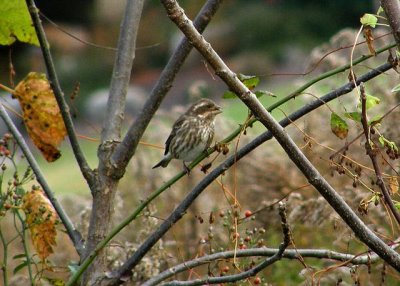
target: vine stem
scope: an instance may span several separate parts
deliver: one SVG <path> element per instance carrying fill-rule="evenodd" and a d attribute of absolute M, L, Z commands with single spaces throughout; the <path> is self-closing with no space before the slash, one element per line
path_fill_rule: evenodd
<path fill-rule="evenodd" d="M 1 268 L 1 270 L 3 273 L 3 282 L 4 286 L 8 286 L 8 247 L 8 243 L 5 239 L 4 235 L 3 234 L 2 228 L 0 226 L 0 239 L 2 243 L 3 247 L 3 260 Z"/>

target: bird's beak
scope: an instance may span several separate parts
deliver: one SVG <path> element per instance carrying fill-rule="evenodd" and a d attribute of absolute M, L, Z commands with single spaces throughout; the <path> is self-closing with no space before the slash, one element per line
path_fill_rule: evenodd
<path fill-rule="evenodd" d="M 221 107 L 220 106 L 216 106 L 215 111 L 214 109 L 213 113 L 218 114 L 222 113 L 223 111 Z"/>

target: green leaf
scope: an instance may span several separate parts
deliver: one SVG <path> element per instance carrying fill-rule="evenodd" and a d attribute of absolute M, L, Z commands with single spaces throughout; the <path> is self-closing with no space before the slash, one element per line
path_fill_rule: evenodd
<path fill-rule="evenodd" d="M 400 210 L 400 203 L 396 203 L 394 204 L 397 209 Z"/>
<path fill-rule="evenodd" d="M 365 26 L 372 26 L 370 27 L 375 28 L 376 25 L 378 20 L 376 16 L 375 15 L 366 13 L 360 19 L 361 24 Z"/>
<path fill-rule="evenodd" d="M 238 74 L 238 79 L 249 89 L 253 89 L 258 85 L 260 81 L 259 77 L 255 76 L 251 76 L 240 74 Z"/>
<path fill-rule="evenodd" d="M 380 99 L 377 97 L 370 95 L 367 94 L 366 97 L 366 109 L 368 110 L 373 107 L 380 103 Z"/>
<path fill-rule="evenodd" d="M 228 99 L 237 98 L 237 96 L 234 92 L 230 91 L 225 91 L 223 95 L 224 100 L 225 99 Z"/>
<path fill-rule="evenodd" d="M 331 112 L 331 119 L 330 123 L 332 132 L 339 138 L 342 139 L 346 138 L 349 130 L 348 125 L 345 120 L 340 117 L 340 116 L 333 112 L 332 114 Z"/>
<path fill-rule="evenodd" d="M 28 261 L 26 260 L 24 261 L 20 264 L 14 268 L 13 273 L 14 274 L 15 274 L 24 268 L 27 267 L 28 263 Z"/>
<path fill-rule="evenodd" d="M 391 92 L 394 93 L 395 92 L 399 92 L 400 90 L 400 84 L 396 85 L 396 86 L 392 88 Z"/>
<path fill-rule="evenodd" d="M 10 45 L 17 40 L 27 43 L 32 44 L 39 46 L 39 43 L 37 38 L 36 33 L 33 27 L 29 12 L 26 4 L 24 0 L 0 0 L 0 45 Z"/>
<path fill-rule="evenodd" d="M 377 97 L 367 94 L 366 95 L 366 109 L 368 110 L 372 108 L 378 104 L 380 103 L 380 99 Z M 358 105 L 358 108 L 362 109 L 361 108 L 361 101 Z"/>
<path fill-rule="evenodd" d="M 344 116 L 355 121 L 360 122 L 361 122 L 361 113 L 356 111 L 354 112 L 347 112 L 343 115 L 346 115 Z"/>
<path fill-rule="evenodd" d="M 268 91 L 262 90 L 258 91 L 256 91 L 254 92 L 257 97 L 258 98 L 262 96 L 269 96 L 276 97 L 273 93 Z"/>
<path fill-rule="evenodd" d="M 381 122 L 383 116 L 381 115 L 376 115 L 371 119 L 369 120 L 368 125 L 377 124 Z"/>
<path fill-rule="evenodd" d="M 396 144 L 394 144 L 396 143 L 387 139 L 382 135 L 378 138 L 378 139 L 382 146 L 384 147 L 386 145 L 393 150 L 397 152 L 398 152 L 398 148 Z"/>
<path fill-rule="evenodd" d="M 385 144 L 385 140 L 383 136 L 380 136 L 378 139 L 382 146 L 386 145 Z"/>

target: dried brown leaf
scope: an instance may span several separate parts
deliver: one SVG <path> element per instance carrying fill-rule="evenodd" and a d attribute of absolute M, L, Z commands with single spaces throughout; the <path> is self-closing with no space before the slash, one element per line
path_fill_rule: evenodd
<path fill-rule="evenodd" d="M 44 261 L 49 255 L 53 253 L 53 248 L 56 244 L 56 227 L 57 215 L 52 205 L 42 190 L 37 189 L 26 193 L 23 198 L 23 205 L 22 207 L 26 216 L 26 223 L 30 231 L 33 244 L 38 256 Z"/>
<path fill-rule="evenodd" d="M 33 142 L 42 153 L 48 162 L 53 162 L 61 156 L 60 152 L 57 148 L 66 135 L 66 129 L 58 106 L 53 92 L 45 75 L 32 72 L 16 86 L 14 96 L 18 99 L 23 111 L 23 118 L 29 135 Z"/>

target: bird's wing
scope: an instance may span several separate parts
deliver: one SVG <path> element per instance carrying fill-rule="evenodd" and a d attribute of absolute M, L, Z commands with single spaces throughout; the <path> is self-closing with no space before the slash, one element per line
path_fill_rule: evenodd
<path fill-rule="evenodd" d="M 169 147 L 172 140 L 175 136 L 177 132 L 185 121 L 186 117 L 185 115 L 181 115 L 173 125 L 172 130 L 170 134 L 165 143 L 165 150 L 164 155 L 166 155 L 169 151 Z"/>

